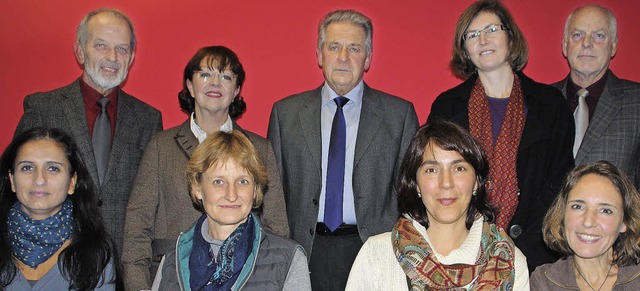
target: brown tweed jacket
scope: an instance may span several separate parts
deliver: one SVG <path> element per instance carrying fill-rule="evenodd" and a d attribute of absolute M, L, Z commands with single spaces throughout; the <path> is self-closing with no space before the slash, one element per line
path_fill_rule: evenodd
<path fill-rule="evenodd" d="M 125 226 L 125 237 L 122 261 L 124 266 L 126 290 L 149 289 L 154 275 L 161 257 L 169 246 L 175 242 L 179 234 L 189 228 L 201 214 L 193 207 L 189 194 L 188 184 L 185 175 L 185 169 L 189 158 L 199 143 L 191 131 L 189 118 L 183 124 L 159 133 L 153 137 L 145 151 L 134 185 L 128 205 Z M 268 172 L 269 187 L 264 196 L 262 222 L 278 234 L 288 237 L 289 231 L 282 187 L 278 169 L 270 143 L 264 138 L 256 134 L 242 130 L 234 121 L 233 128 L 242 131 L 254 145 Z"/>

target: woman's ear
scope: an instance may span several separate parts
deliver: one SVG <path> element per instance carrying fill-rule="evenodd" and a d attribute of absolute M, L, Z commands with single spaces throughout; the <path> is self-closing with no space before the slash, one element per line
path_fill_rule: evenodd
<path fill-rule="evenodd" d="M 9 177 L 12 192 L 16 192 L 15 188 L 14 177 L 12 173 L 10 171 L 8 174 L 8 179 Z"/>
<path fill-rule="evenodd" d="M 68 191 L 68 195 L 72 195 L 76 192 L 75 191 L 77 184 L 77 172 L 75 172 L 71 178 Z"/>

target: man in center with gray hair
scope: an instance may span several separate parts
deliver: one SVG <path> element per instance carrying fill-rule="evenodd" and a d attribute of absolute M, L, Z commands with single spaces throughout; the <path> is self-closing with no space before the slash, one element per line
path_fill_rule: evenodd
<path fill-rule="evenodd" d="M 293 95 L 276 102 L 272 109 L 268 132 L 281 172 L 292 238 L 302 245 L 310 258 L 309 265 L 313 290 L 344 290 L 351 266 L 362 244 L 370 236 L 389 231 L 399 216 L 395 192 L 396 178 L 403 156 L 419 124 L 415 110 L 410 102 L 371 88 L 362 81 L 363 74 L 369 70 L 372 58 L 372 24 L 368 17 L 354 10 L 337 10 L 326 15 L 320 23 L 318 31 L 317 58 L 325 79 L 323 85 L 313 90 Z"/>

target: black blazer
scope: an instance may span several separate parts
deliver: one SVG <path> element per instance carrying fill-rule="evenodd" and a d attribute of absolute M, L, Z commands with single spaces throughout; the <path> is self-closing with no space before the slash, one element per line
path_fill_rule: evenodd
<path fill-rule="evenodd" d="M 519 188 L 519 204 L 507 231 L 517 246 L 526 256 L 530 273 L 541 264 L 557 261 L 558 256 L 545 247 L 542 237 L 542 219 L 556 196 L 567 172 L 573 168 L 574 162 L 572 154 L 574 135 L 574 122 L 561 93 L 551 86 L 538 83 L 518 72 L 522 87 L 527 114 L 517 156 L 516 164 Z M 479 75 L 475 74 L 463 83 L 439 95 L 433 103 L 428 120 L 442 119 L 454 122 L 469 130 L 468 106 L 472 88 Z"/>

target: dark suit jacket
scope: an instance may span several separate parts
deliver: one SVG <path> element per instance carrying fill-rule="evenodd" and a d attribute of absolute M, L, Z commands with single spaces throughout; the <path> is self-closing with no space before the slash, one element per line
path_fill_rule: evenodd
<path fill-rule="evenodd" d="M 609 71 L 604 91 L 600 97 L 575 160 L 577 165 L 589 163 L 601 160 L 607 160 L 629 175 L 636 187 L 640 189 L 640 83 L 619 79 L 613 72 Z M 557 88 L 566 96 L 567 83 L 570 77 L 568 76 L 563 80 L 552 85 Z"/>
<path fill-rule="evenodd" d="M 179 126 L 157 133 L 150 141 L 144 153 L 129 201 L 125 226 L 125 236 L 122 260 L 125 271 L 125 289 L 131 290 L 149 289 L 159 262 L 152 262 L 152 257 L 159 257 L 165 254 L 167 248 L 175 245 L 176 240 L 181 232 L 185 231 L 203 214 L 194 208 L 189 194 L 188 183 L 185 174 L 187 163 L 199 143 L 190 128 L 190 120 L 188 119 Z M 267 170 L 269 183 L 267 192 L 264 193 L 264 209 L 261 220 L 278 234 L 288 237 L 289 231 L 281 182 L 277 164 L 269 141 L 258 135 L 242 129 L 234 121 L 233 128 L 244 133 L 255 147 Z"/>
<path fill-rule="evenodd" d="M 545 247 L 542 237 L 542 220 L 557 194 L 566 173 L 573 168 L 573 160 L 572 151 L 574 131 L 573 119 L 560 93 L 550 86 L 534 82 L 522 73 L 518 73 L 521 83 L 527 114 L 523 131 L 517 154 L 516 166 L 519 188 L 519 204 L 507 230 L 517 246 L 527 258 L 529 270 L 533 271 L 537 265 L 554 261 L 558 258 Z M 428 121 L 436 119 L 445 119 L 456 123 L 469 130 L 468 108 L 471 91 L 477 78 L 477 73 L 458 86 L 439 95 L 432 105 Z"/>
<path fill-rule="evenodd" d="M 400 98 L 372 89 L 365 84 L 355 152 L 353 176 L 353 188 L 356 217 L 360 236 L 363 242 L 370 236 L 389 231 L 393 226 L 399 216 L 395 189 L 396 177 L 404 154 L 418 126 L 417 116 L 411 103 Z M 292 238 L 302 245 L 310 256 L 312 249 L 319 208 L 319 200 L 322 184 L 321 166 L 322 156 L 321 123 L 321 87 L 316 89 L 288 97 L 275 103 L 271 112 L 268 133 L 275 155 L 280 167 Z"/>
<path fill-rule="evenodd" d="M 143 151 L 151 137 L 156 132 L 162 130 L 161 112 L 119 89 L 115 131 L 104 183 L 99 187 L 98 175 L 82 95 L 78 79 L 69 85 L 49 92 L 37 93 L 27 96 L 24 101 L 24 113 L 16 129 L 16 135 L 34 127 L 60 128 L 70 134 L 74 139 L 78 146 L 84 162 L 87 167 L 99 198 L 99 204 L 105 224 L 106 229 L 113 238 L 121 252 L 122 247 L 124 223 L 126 207 L 133 182 Z"/>

